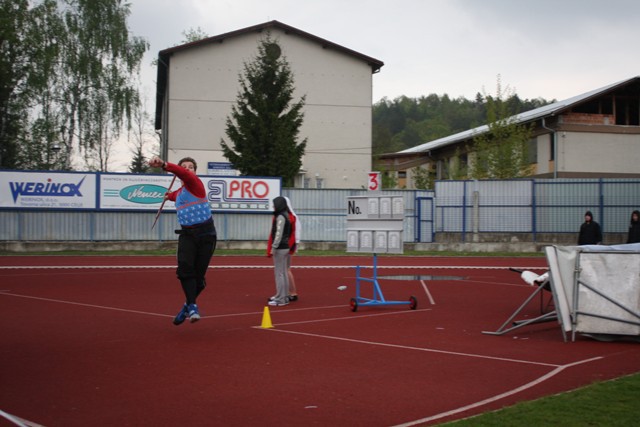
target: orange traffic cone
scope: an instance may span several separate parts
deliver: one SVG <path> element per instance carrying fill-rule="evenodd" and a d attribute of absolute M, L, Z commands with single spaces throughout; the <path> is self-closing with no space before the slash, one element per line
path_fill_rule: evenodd
<path fill-rule="evenodd" d="M 273 326 L 268 306 L 265 306 L 264 309 L 262 320 L 261 328 L 273 328 Z"/>

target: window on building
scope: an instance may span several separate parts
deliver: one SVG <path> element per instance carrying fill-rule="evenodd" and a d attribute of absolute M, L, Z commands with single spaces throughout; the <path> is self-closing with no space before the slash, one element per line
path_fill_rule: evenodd
<path fill-rule="evenodd" d="M 304 178 L 303 179 L 303 188 L 308 189 L 310 188 L 311 184 L 311 179 L 306 177 Z"/>
<path fill-rule="evenodd" d="M 317 177 L 316 180 L 316 187 L 317 189 L 321 189 L 324 188 L 324 179 L 322 178 Z"/>
<path fill-rule="evenodd" d="M 616 106 L 615 115 L 616 113 L 615 123 L 616 125 L 637 126 L 640 124 L 639 108 L 637 99 L 630 98 L 626 97 L 618 97 L 616 100 Z"/>
<path fill-rule="evenodd" d="M 460 163 L 460 167 L 464 169 L 466 169 L 468 166 L 468 154 L 466 153 L 459 155 Z"/>
<path fill-rule="evenodd" d="M 554 134 L 549 134 L 549 145 L 550 157 L 550 161 L 554 161 L 555 159 L 555 141 Z"/>

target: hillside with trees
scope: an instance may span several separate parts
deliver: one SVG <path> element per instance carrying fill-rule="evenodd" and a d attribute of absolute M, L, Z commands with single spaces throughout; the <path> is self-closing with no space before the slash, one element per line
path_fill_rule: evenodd
<path fill-rule="evenodd" d="M 488 107 L 493 99 L 490 95 L 483 95 L 478 93 L 473 101 L 462 97 L 453 99 L 446 95 L 431 94 L 417 98 L 411 98 L 402 96 L 392 100 L 384 98 L 373 106 L 373 147 L 374 163 L 376 155 L 396 152 L 447 136 L 483 125 L 488 123 Z M 521 100 L 516 94 L 511 94 L 504 102 L 507 113 L 513 115 L 541 107 L 555 101 L 547 101 L 541 98 Z"/>

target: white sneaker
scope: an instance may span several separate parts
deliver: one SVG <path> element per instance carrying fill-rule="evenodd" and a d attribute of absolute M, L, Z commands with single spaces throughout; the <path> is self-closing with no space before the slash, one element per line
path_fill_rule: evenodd
<path fill-rule="evenodd" d="M 275 300 L 272 300 L 268 302 L 269 307 L 270 306 L 285 306 L 289 304 L 289 302 L 287 301 L 283 303 L 280 303 Z"/>

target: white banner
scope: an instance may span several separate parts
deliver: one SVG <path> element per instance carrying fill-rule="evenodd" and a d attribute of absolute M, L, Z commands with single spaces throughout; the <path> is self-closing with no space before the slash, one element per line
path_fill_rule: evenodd
<path fill-rule="evenodd" d="M 211 206 L 214 211 L 243 211 L 268 212 L 273 210 L 272 200 L 281 195 L 281 178 L 275 178 L 230 177 L 217 177 L 213 178 L 203 178 L 207 192 L 207 198 Z"/>
<path fill-rule="evenodd" d="M 4 208 L 51 209 L 96 209 L 96 175 L 92 173 L 35 172 L 10 171 L 0 171 L 0 207 Z"/>
<path fill-rule="evenodd" d="M 272 210 L 272 199 L 281 194 L 281 178 L 219 177 L 200 177 L 205 187 L 209 203 L 213 211 L 223 211 L 268 212 Z M 101 209 L 152 210 L 157 210 L 162 202 L 164 195 L 167 191 L 172 179 L 173 175 L 115 174 L 100 174 L 100 196 L 99 205 Z M 162 210 L 175 210 L 174 202 L 167 202 Z M 177 190 L 181 184 L 178 179 L 171 190 Z"/>
<path fill-rule="evenodd" d="M 0 208 L 40 208 L 126 210 L 144 210 L 157 211 L 161 204 L 174 175 L 159 175 L 112 173 L 96 173 L 0 171 Z M 206 196 L 213 211 L 236 212 L 269 212 L 273 210 L 272 200 L 281 194 L 281 178 L 204 176 L 200 178 L 206 189 Z M 163 209 L 168 211 L 175 210 L 174 202 L 167 201 Z M 177 190 L 182 183 L 177 178 L 172 190 Z"/>
<path fill-rule="evenodd" d="M 100 188 L 99 205 L 101 209 L 152 210 L 158 211 L 174 175 L 121 174 L 100 174 Z M 173 202 L 167 201 L 162 210 L 176 210 Z M 177 178 L 172 190 L 176 190 L 181 186 L 180 182 Z"/>

